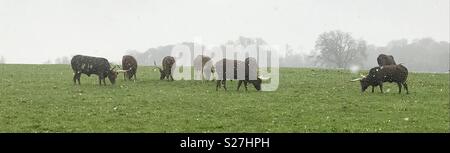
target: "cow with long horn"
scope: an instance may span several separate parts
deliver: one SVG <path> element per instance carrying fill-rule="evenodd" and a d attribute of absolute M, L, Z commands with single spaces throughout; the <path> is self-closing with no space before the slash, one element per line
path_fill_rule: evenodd
<path fill-rule="evenodd" d="M 81 85 L 80 80 L 81 74 L 85 74 L 89 77 L 92 73 L 98 75 L 99 79 L 99 84 L 101 85 L 103 81 L 104 86 L 105 84 L 106 86 L 105 78 L 108 77 L 108 78 L 112 84 L 115 84 L 115 81 L 118 73 L 114 70 L 116 67 L 111 68 L 110 64 L 107 59 L 99 57 L 95 57 L 79 55 L 75 55 L 71 60 L 71 66 L 73 70 L 74 74 L 73 80 L 76 85 L 77 80 L 79 85 L 80 83 Z"/>
<path fill-rule="evenodd" d="M 259 91 L 261 90 L 261 85 L 263 80 L 258 75 L 258 66 L 255 58 L 248 58 L 247 57 L 245 61 L 233 60 L 229 60 L 224 58 L 216 63 L 216 71 L 217 75 L 216 92 L 221 85 L 222 84 L 225 90 L 227 90 L 226 85 L 226 80 L 239 80 L 237 89 L 238 91 L 243 82 L 244 84 L 245 90 L 248 91 L 247 87 L 248 83 L 249 83 L 253 84 L 256 90 Z M 239 74 L 237 73 L 241 73 L 244 72 L 244 74 Z M 233 74 L 235 75 L 230 75 Z"/>
<path fill-rule="evenodd" d="M 360 81 L 361 88 L 361 92 L 363 92 L 370 86 L 372 86 L 372 92 L 374 92 L 374 87 L 379 86 L 380 88 L 381 93 L 383 93 L 383 82 L 388 82 L 392 83 L 393 82 L 397 83 L 397 84 L 399 88 L 399 93 L 401 93 L 401 91 L 402 85 L 405 89 L 407 94 L 409 94 L 408 87 L 407 83 L 406 82 L 408 75 L 408 71 L 406 67 L 401 64 L 397 64 L 399 65 L 388 65 L 380 67 L 375 67 L 369 70 L 369 75 L 365 76 L 350 81 Z"/>

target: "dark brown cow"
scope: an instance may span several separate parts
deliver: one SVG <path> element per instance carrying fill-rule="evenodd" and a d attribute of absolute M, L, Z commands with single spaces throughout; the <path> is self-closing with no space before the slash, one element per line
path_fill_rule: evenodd
<path fill-rule="evenodd" d="M 156 61 L 154 62 L 155 66 L 159 69 L 160 73 L 160 80 L 167 79 L 170 81 L 172 81 L 174 80 L 172 74 L 172 69 L 176 67 L 174 67 L 175 61 L 174 57 L 170 56 L 167 56 L 163 58 L 162 64 L 163 68 L 161 68 L 156 65 Z"/>
<path fill-rule="evenodd" d="M 107 59 L 99 57 L 95 57 L 79 55 L 75 55 L 71 60 L 71 66 L 73 70 L 74 74 L 73 80 L 76 85 L 77 80 L 79 85 L 80 83 L 81 85 L 80 80 L 81 74 L 87 74 L 85 75 L 89 76 L 92 74 L 98 75 L 99 79 L 99 84 L 101 85 L 103 81 L 104 86 L 105 84 L 106 86 L 105 78 L 108 77 L 108 78 L 112 84 L 115 84 L 115 81 L 118 73 L 113 69 L 115 68 L 111 68 L 110 64 Z"/>
<path fill-rule="evenodd" d="M 378 64 L 379 66 L 392 65 L 396 65 L 396 63 L 393 56 L 391 55 L 380 54 L 377 59 Z"/>
<path fill-rule="evenodd" d="M 217 75 L 216 92 L 221 85 L 219 84 L 222 84 L 225 90 L 227 90 L 226 85 L 226 80 L 239 80 L 237 89 L 238 91 L 242 83 L 244 83 L 244 86 L 247 91 L 247 84 L 249 83 L 253 84 L 257 91 L 261 90 L 261 86 L 262 80 L 258 77 L 257 70 L 258 68 L 257 63 L 252 63 L 257 61 L 252 58 L 247 58 L 244 63 L 244 61 L 234 60 L 229 60 L 224 58 L 216 63 L 216 71 Z M 231 71 L 233 71 L 234 75 L 230 75 Z M 242 72 L 243 70 L 245 74 L 237 74 Z"/>
<path fill-rule="evenodd" d="M 380 67 L 375 67 L 369 70 L 369 74 L 368 75 L 358 79 L 353 80 L 351 81 L 355 81 L 360 80 L 361 90 L 363 92 L 370 86 L 372 86 L 372 92 L 374 92 L 374 87 L 376 86 L 380 86 L 380 89 L 383 94 L 383 82 L 388 82 L 392 83 L 393 82 L 397 83 L 397 84 L 399 88 L 399 93 L 401 93 L 402 84 L 405 89 L 407 94 L 409 94 L 408 87 L 407 83 L 406 82 L 408 75 L 408 71 L 406 67 L 405 67 L 401 64 L 397 65 L 388 65 Z"/>
<path fill-rule="evenodd" d="M 125 79 L 131 80 L 133 77 L 134 75 L 134 80 L 136 80 L 136 76 L 138 65 L 136 59 L 132 56 L 128 55 L 124 55 L 122 59 L 122 68 L 125 72 L 124 73 L 124 79 L 127 78 Z"/>

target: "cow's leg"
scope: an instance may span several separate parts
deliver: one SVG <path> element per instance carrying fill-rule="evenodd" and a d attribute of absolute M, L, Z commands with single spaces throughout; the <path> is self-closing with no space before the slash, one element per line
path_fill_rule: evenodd
<path fill-rule="evenodd" d="M 248 82 L 246 81 L 244 81 L 244 85 L 246 92 L 248 90 L 247 85 L 248 87 Z"/>
<path fill-rule="evenodd" d="M 402 86 L 400 82 L 397 83 L 399 89 L 399 93 L 400 95 L 401 91 Z"/>
<path fill-rule="evenodd" d="M 237 91 L 239 91 L 239 89 L 242 84 L 243 80 L 239 80 L 238 84 Z"/>
<path fill-rule="evenodd" d="M 102 78 L 103 77 L 99 76 L 99 85 L 102 85 Z"/>
<path fill-rule="evenodd" d="M 218 91 L 218 89 L 221 83 L 221 80 L 217 80 L 216 83 L 216 91 Z"/>
<path fill-rule="evenodd" d="M 170 77 L 171 81 L 174 81 L 172 74 L 170 74 Z"/>
<path fill-rule="evenodd" d="M 224 80 L 226 79 L 222 80 L 223 88 L 224 86 L 225 91 L 227 91 L 226 84 L 226 80 Z"/>
<path fill-rule="evenodd" d="M 73 78 L 74 86 L 76 83 L 76 78 L 77 74 L 75 72 Z"/>
<path fill-rule="evenodd" d="M 138 80 L 137 79 L 137 76 L 136 71 L 133 76 L 134 76 L 134 81 Z"/>
<path fill-rule="evenodd" d="M 372 93 L 374 93 L 374 88 L 376 87 L 372 86 Z"/>
<path fill-rule="evenodd" d="M 78 73 L 77 78 L 79 86 L 80 85 L 81 85 L 80 79 L 81 77 L 81 73 Z"/>
<path fill-rule="evenodd" d="M 78 75 L 79 73 L 77 71 L 76 73 L 74 73 L 73 79 L 75 86 L 76 84 L 77 79 L 78 81 Z"/>
<path fill-rule="evenodd" d="M 383 84 L 381 83 L 379 84 L 381 93 L 385 93 L 383 91 Z"/>
<path fill-rule="evenodd" d="M 107 78 L 103 77 L 103 82 L 106 87 L 106 79 Z"/>
<path fill-rule="evenodd" d="M 405 89 L 407 94 L 409 94 L 408 87 L 406 81 L 405 83 L 404 81 L 403 86 Z"/>

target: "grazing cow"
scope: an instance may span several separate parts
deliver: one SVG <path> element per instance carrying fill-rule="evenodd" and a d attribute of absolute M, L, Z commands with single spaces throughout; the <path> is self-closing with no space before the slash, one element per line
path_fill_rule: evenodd
<path fill-rule="evenodd" d="M 206 80 L 210 80 L 211 78 L 211 74 L 215 73 L 214 72 L 214 67 L 213 67 L 211 58 L 207 56 L 199 55 L 194 59 L 194 67 L 195 71 L 201 73 L 202 79 L 203 81 L 206 77 Z M 206 70 L 208 71 L 203 71 Z"/>
<path fill-rule="evenodd" d="M 227 90 L 226 85 L 226 80 L 239 80 L 237 89 L 238 91 L 242 83 L 244 83 L 244 86 L 247 91 L 247 84 L 249 83 L 253 84 L 257 91 L 261 90 L 261 86 L 262 80 L 258 76 L 257 71 L 258 67 L 256 62 L 257 61 L 252 58 L 247 58 L 244 63 L 244 61 L 234 60 L 229 60 L 224 58 L 216 63 L 216 69 L 217 76 L 216 91 L 218 91 L 218 89 L 221 85 L 219 84 L 222 84 L 225 90 Z M 237 74 L 242 72 L 243 70 L 245 74 Z M 234 76 L 229 74 L 234 73 Z"/>
<path fill-rule="evenodd" d="M 160 73 L 160 80 L 164 80 L 162 79 L 166 78 L 170 81 L 172 81 L 174 80 L 172 74 L 172 69 L 176 67 L 174 67 L 175 61 L 174 57 L 170 56 L 167 56 L 163 58 L 162 64 L 163 68 L 159 68 L 156 64 L 156 61 L 154 62 L 155 66 L 159 69 Z"/>
<path fill-rule="evenodd" d="M 402 84 L 405 89 L 407 94 L 409 94 L 408 87 L 406 82 L 408 75 L 408 71 L 406 67 L 401 64 L 398 65 L 388 65 L 380 67 L 375 67 L 371 69 L 370 70 L 368 75 L 361 78 L 356 79 L 351 81 L 355 81 L 360 80 L 361 90 L 363 92 L 370 86 L 372 86 L 372 92 L 374 92 L 374 87 L 376 86 L 380 86 L 381 93 L 383 93 L 383 82 L 387 82 L 391 83 L 393 82 L 397 83 L 397 84 L 399 88 L 399 93 L 401 93 Z"/>
<path fill-rule="evenodd" d="M 380 54 L 377 59 L 378 64 L 381 68 L 381 66 L 390 65 L 396 65 L 395 61 L 393 56 L 391 55 Z"/>
<path fill-rule="evenodd" d="M 131 80 L 134 75 L 134 80 L 136 80 L 136 76 L 137 70 L 138 65 L 136 59 L 132 56 L 128 55 L 124 55 L 122 59 L 122 65 L 123 71 L 125 71 L 124 75 L 124 79 L 127 78 L 129 80 Z"/>
<path fill-rule="evenodd" d="M 115 84 L 115 81 L 118 73 L 111 68 L 109 63 L 107 59 L 98 57 L 85 56 L 81 55 L 75 55 L 71 60 L 71 66 L 73 70 L 74 74 L 73 80 L 76 85 L 76 81 L 78 81 L 78 84 L 81 84 L 80 81 L 81 74 L 85 74 L 89 77 L 92 73 L 98 75 L 99 79 L 99 84 L 101 85 L 103 80 L 104 85 L 106 85 L 105 78 L 108 77 L 108 78 L 112 84 Z"/>

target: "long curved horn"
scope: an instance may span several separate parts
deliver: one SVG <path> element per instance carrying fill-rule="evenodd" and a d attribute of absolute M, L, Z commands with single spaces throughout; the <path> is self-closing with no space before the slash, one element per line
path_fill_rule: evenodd
<path fill-rule="evenodd" d="M 360 74 L 361 78 L 364 78 L 367 77 L 362 74 Z"/>
<path fill-rule="evenodd" d="M 361 78 L 355 78 L 357 79 L 350 80 L 350 82 L 353 82 L 358 81 L 363 79 Z"/>
<path fill-rule="evenodd" d="M 258 77 L 263 81 L 267 81 L 271 79 L 270 77 L 262 76 Z"/>
<path fill-rule="evenodd" d="M 130 71 L 128 70 L 116 70 L 116 72 L 120 73 L 124 73 Z"/>

